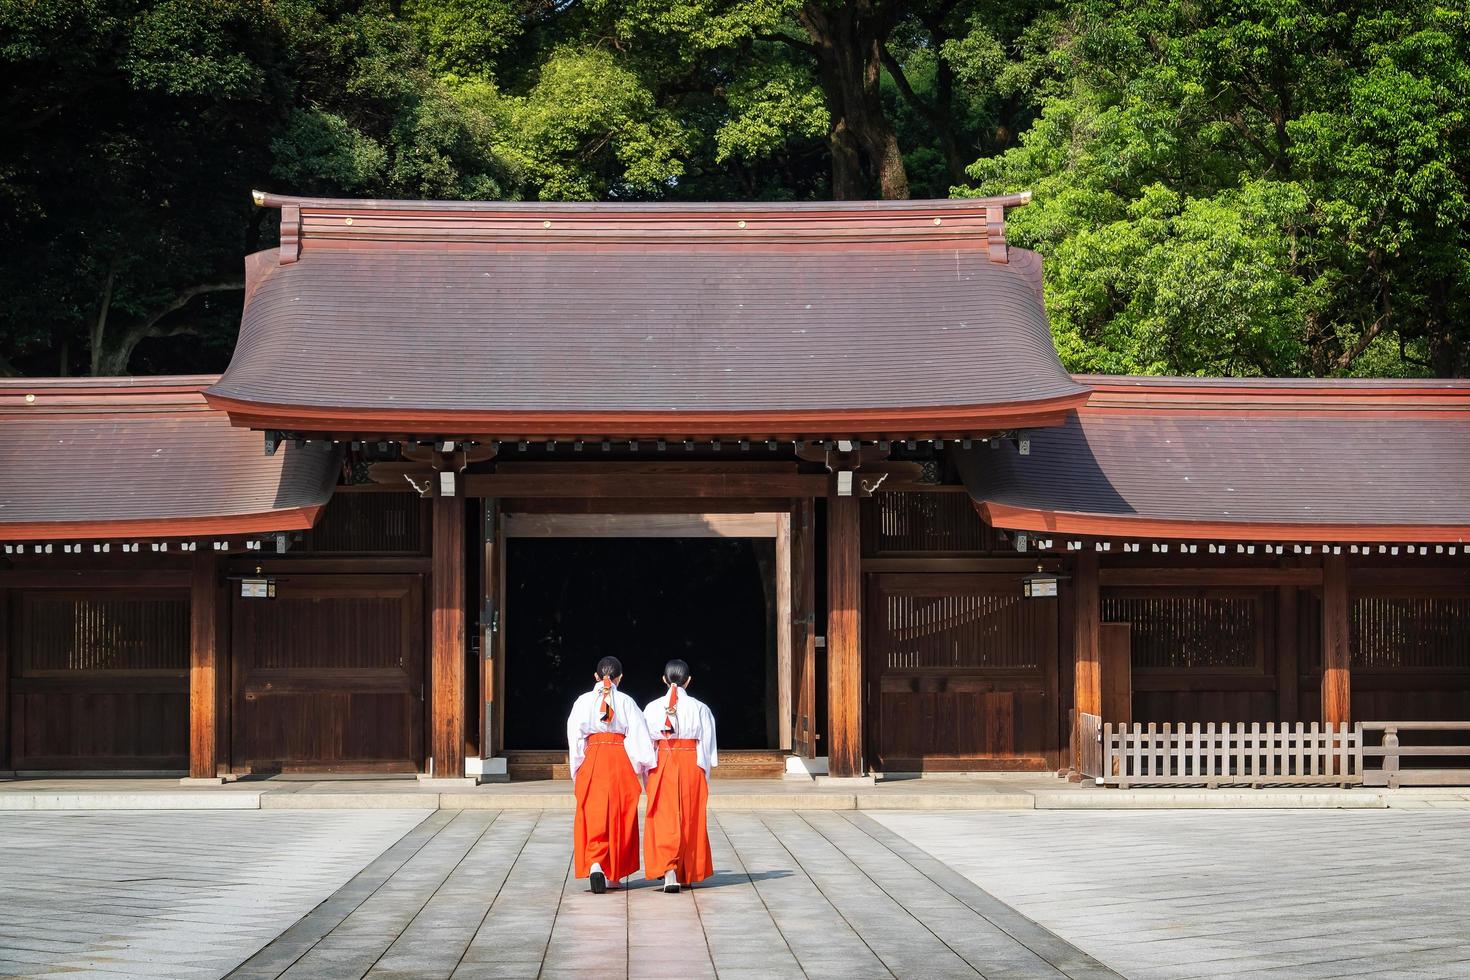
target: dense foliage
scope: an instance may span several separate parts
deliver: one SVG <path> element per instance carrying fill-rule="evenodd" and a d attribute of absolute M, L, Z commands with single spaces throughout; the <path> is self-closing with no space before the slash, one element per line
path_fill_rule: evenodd
<path fill-rule="evenodd" d="M 1036 203 L 1012 213 L 1012 238 L 1046 256 L 1049 309 L 1063 359 L 1076 371 L 1246 374 L 1467 374 L 1470 364 L 1470 17 L 1463 5 L 1401 0 L 1011 0 L 295 0 L 0 0 L 0 291 L 0 373 L 109 373 L 220 369 L 235 335 L 242 254 L 273 242 L 272 213 L 249 206 L 252 186 L 296 193 L 414 197 L 584 199 L 819 199 L 1033 190 Z"/>

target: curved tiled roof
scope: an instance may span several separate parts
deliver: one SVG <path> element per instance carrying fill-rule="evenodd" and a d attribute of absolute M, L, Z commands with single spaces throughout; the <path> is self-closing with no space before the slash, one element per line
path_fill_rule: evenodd
<path fill-rule="evenodd" d="M 1095 389 L 1089 403 L 1061 427 L 1030 432 L 1030 454 L 1022 457 L 1012 445 L 956 453 L 967 486 L 989 522 L 1000 527 L 1062 534 L 1239 540 L 1358 541 L 1461 541 L 1470 539 L 1470 381 L 1188 379 L 1080 377 Z"/>
<path fill-rule="evenodd" d="M 801 205 L 524 205 L 266 200 L 283 207 L 284 247 L 253 256 L 240 339 L 231 365 L 208 397 L 243 424 L 300 431 L 376 431 L 521 437 L 720 436 L 786 437 L 957 434 L 1058 421 L 1087 395 L 1058 362 L 1042 305 L 1038 257 L 1005 246 L 1000 216 L 1006 202 L 960 201 Z"/>
<path fill-rule="evenodd" d="M 18 541 L 63 538 L 173 537 L 259 533 L 310 527 L 335 485 L 338 456 L 328 444 L 287 445 L 267 458 L 258 432 L 232 427 L 226 415 L 209 407 L 201 394 L 214 377 L 158 377 L 101 379 L 0 379 L 0 540 Z"/>

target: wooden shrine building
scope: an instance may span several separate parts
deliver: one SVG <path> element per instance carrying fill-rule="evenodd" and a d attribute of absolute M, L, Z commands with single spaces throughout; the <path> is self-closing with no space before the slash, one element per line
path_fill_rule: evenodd
<path fill-rule="evenodd" d="M 721 722 L 723 775 L 1028 770 L 1085 769 L 1086 724 L 1470 723 L 1470 382 L 1121 378 L 1068 375 L 1050 341 L 1038 256 L 1006 244 L 1005 213 L 1027 197 L 878 203 L 613 205 L 315 200 L 256 194 L 257 205 L 280 210 L 280 246 L 249 256 L 240 342 L 221 377 L 0 380 L 0 771 L 185 771 L 194 778 L 293 771 L 394 772 L 493 779 L 557 775 L 564 763 L 562 719 L 602 654 L 623 659 L 629 694 L 651 699 L 665 659 L 684 656 Z"/>

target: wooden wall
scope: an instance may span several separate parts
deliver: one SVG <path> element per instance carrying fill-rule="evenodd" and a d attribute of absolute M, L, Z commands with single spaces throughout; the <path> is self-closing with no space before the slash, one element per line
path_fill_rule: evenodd
<path fill-rule="evenodd" d="M 1155 575 L 1159 580 L 1186 575 L 1198 582 L 1210 577 L 1231 584 L 1104 588 L 1103 619 L 1132 623 L 1133 720 L 1141 722 L 1310 722 L 1323 720 L 1324 615 L 1322 563 L 1298 559 L 1293 567 L 1247 569 L 1217 563 L 1182 567 L 1182 559 Z M 1470 589 L 1465 562 L 1423 560 L 1395 567 L 1343 562 L 1345 593 L 1341 623 L 1340 711 L 1347 720 L 1470 720 Z M 1113 571 L 1137 582 L 1144 573 L 1115 561 Z M 1255 575 L 1256 585 L 1241 584 Z"/>
<path fill-rule="evenodd" d="M 1221 589 L 1180 587 L 1105 589 L 1102 600 L 1102 620 L 1130 625 L 1134 722 L 1182 722 L 1268 721 L 1277 719 L 1277 597 L 1275 588 L 1265 586 Z"/>
<path fill-rule="evenodd" d="M 869 747 L 877 766 L 888 771 L 1044 769 L 1053 744 L 1058 635 L 1057 599 L 1022 599 L 1021 575 L 1015 572 L 991 574 L 881 574 L 870 576 L 867 603 L 868 673 L 878 703 L 870 704 Z"/>
<path fill-rule="evenodd" d="M 235 693 L 232 732 L 232 768 L 238 772 L 364 770 L 417 771 L 422 754 L 423 712 L 422 577 L 415 575 L 280 574 L 275 600 L 232 598 L 232 689 Z"/>
<path fill-rule="evenodd" d="M 889 772 L 924 771 L 1045 770 L 1059 765 L 1063 722 L 1060 693 L 1061 651 L 1072 646 L 1061 634 L 1072 620 L 1061 611 L 1065 599 L 1023 599 L 1021 577 L 1036 568 L 1036 560 L 1021 556 L 980 519 L 969 499 L 958 487 L 880 493 L 866 503 L 864 527 L 864 659 L 867 690 L 865 736 L 870 766 Z"/>
<path fill-rule="evenodd" d="M 9 590 L 3 616 L 7 665 L 9 767 L 20 770 L 174 770 L 186 768 L 188 729 L 189 597 L 185 588 L 18 588 Z"/>

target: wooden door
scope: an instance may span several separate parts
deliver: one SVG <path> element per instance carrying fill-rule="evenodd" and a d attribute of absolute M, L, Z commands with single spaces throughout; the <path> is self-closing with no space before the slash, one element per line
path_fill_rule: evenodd
<path fill-rule="evenodd" d="M 232 598 L 232 768 L 238 772 L 301 771 L 419 771 L 423 757 L 423 581 L 420 575 L 278 575 L 275 599 Z"/>
<path fill-rule="evenodd" d="M 810 499 L 797 502 L 792 509 L 790 530 L 791 536 L 790 551 L 791 625 L 792 751 L 799 756 L 812 759 L 818 755 L 815 637 L 815 503 Z"/>
<path fill-rule="evenodd" d="M 869 577 L 866 610 L 869 679 L 868 740 L 878 768 L 889 772 L 914 771 L 1044 770 L 1055 765 L 1058 751 L 1058 600 L 1022 598 L 1021 574 L 876 574 Z"/>

